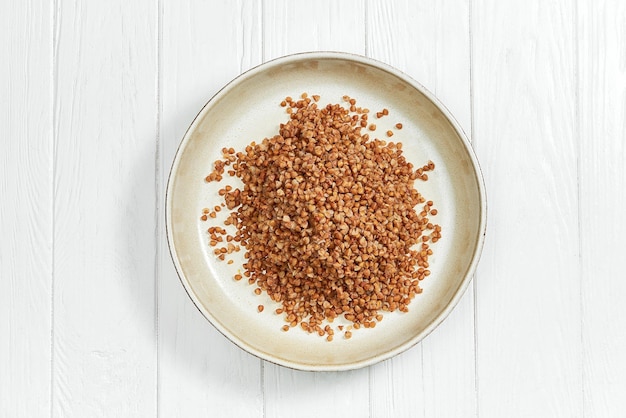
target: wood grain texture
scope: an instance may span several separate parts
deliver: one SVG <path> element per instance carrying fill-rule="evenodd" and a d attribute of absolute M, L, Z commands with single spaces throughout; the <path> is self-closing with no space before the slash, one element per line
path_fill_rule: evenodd
<path fill-rule="evenodd" d="M 621 1 L 578 1 L 579 79 L 579 120 L 580 154 L 579 158 L 582 273 L 583 346 L 584 412 L 585 417 L 614 417 L 623 415 L 626 410 L 626 363 L 623 359 L 626 348 L 626 328 L 624 296 L 626 292 L 626 259 L 622 253 L 626 246 L 626 223 L 623 219 L 626 206 L 626 33 L 626 4 Z"/>
<path fill-rule="evenodd" d="M 160 121 L 160 201 L 164 202 L 164 192 L 170 167 L 179 143 L 195 116 L 206 102 L 226 83 L 261 60 L 260 3 L 252 1 L 162 1 L 162 33 L 160 67 L 161 114 Z M 263 411 L 262 370 L 261 361 L 238 348 L 223 336 L 201 315 L 185 292 L 177 276 L 168 251 L 165 234 L 163 206 L 159 210 L 160 231 L 159 272 L 159 416 L 203 417 L 208 415 L 242 417 L 260 417 Z"/>
<path fill-rule="evenodd" d="M 51 100 L 52 14 L 48 2 L 34 0 L 19 2 L 3 2 L 0 6 L 0 147 L 0 239 L 0 417 L 29 417 L 49 415 L 51 359 L 50 342 L 52 274 L 52 214 L 50 210 L 52 199 L 52 123 Z"/>
<path fill-rule="evenodd" d="M 316 51 L 336 51 L 365 54 L 365 5 L 363 1 L 355 0 L 338 1 L 328 0 L 321 0 L 313 2 L 302 0 L 264 0 L 263 5 L 263 21 L 264 57 L 265 61 L 285 55 L 301 52 Z"/>
<path fill-rule="evenodd" d="M 66 0 L 58 2 L 55 52 L 55 120 L 56 156 L 54 216 L 55 263 L 53 366 L 53 417 L 119 417 L 152 416 L 156 413 L 156 349 L 154 320 L 155 304 L 154 268 L 155 264 L 155 150 L 157 111 L 156 8 L 151 0 L 136 1 L 86 2 Z"/>
<path fill-rule="evenodd" d="M 395 66 L 415 79 L 432 92 L 450 109 L 467 133 L 471 133 L 469 2 L 408 1 L 383 2 L 369 1 L 368 6 L 368 52 L 370 56 Z M 381 417 L 421 416 L 456 417 L 474 417 L 476 410 L 474 339 L 473 285 L 470 285 L 465 296 L 448 319 L 420 344 L 399 356 L 374 367 L 371 372 L 372 416 Z M 413 303 L 420 303 L 417 298 Z"/>
<path fill-rule="evenodd" d="M 0 351 L 0 417 L 174 417 L 178 416 L 301 417 L 619 417 L 626 411 L 625 305 L 626 223 L 623 215 L 626 199 L 626 4 L 621 0 L 531 1 L 464 0 L 418 1 L 152 0 L 98 2 L 25 0 L 0 2 Z M 231 344 L 201 316 L 181 286 L 171 263 L 164 232 L 164 189 L 175 150 L 196 113 L 217 90 L 247 68 L 282 55 L 311 50 L 336 50 L 370 55 L 408 73 L 438 96 L 472 137 L 487 183 L 489 220 L 486 243 L 475 281 L 450 317 L 423 342 L 400 356 L 366 369 L 341 373 L 305 373 L 263 362 Z"/>
<path fill-rule="evenodd" d="M 336 2 L 329 0 L 313 2 L 299 1 L 271 0 L 264 2 L 263 26 L 265 59 L 269 59 L 293 53 L 314 50 L 333 50 L 363 54 L 365 50 L 365 14 L 364 3 L 360 1 L 346 1 Z M 269 417 L 297 416 L 302 417 L 363 417 L 369 415 L 369 372 L 367 368 L 355 371 L 338 373 L 311 373 L 291 370 L 268 363 L 264 365 L 265 415 Z M 293 92 L 297 95 L 302 92 Z"/>
<path fill-rule="evenodd" d="M 572 3 L 528 1 L 504 2 L 489 0 L 472 1 L 474 143 L 486 177 L 489 215 L 488 236 L 476 281 L 478 406 L 480 416 L 526 417 L 531 416 L 578 417 L 582 415 L 581 331 L 577 173 L 578 145 L 576 103 L 576 70 L 575 11 Z"/>

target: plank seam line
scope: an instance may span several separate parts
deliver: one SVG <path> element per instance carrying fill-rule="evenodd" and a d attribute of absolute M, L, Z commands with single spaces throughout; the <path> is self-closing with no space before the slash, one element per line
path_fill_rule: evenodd
<path fill-rule="evenodd" d="M 578 246 L 579 296 L 580 332 L 580 367 L 582 406 L 581 417 L 585 418 L 586 414 L 585 378 L 584 355 L 584 322 L 583 283 L 584 279 L 583 264 L 582 226 L 581 223 L 582 214 L 581 195 L 581 164 L 580 160 L 582 143 L 581 134 L 582 124 L 580 114 L 581 103 L 580 98 L 580 41 L 579 37 L 580 17 L 579 8 L 580 4 L 578 0 L 573 4 L 574 14 L 574 35 L 576 40 L 574 52 L 575 62 L 574 66 L 575 76 L 575 116 L 577 149 L 576 162 L 577 186 L 577 220 Z"/>
<path fill-rule="evenodd" d="M 55 208 L 56 200 L 55 184 L 56 180 L 56 162 L 57 122 L 56 101 L 58 88 L 57 83 L 58 70 L 57 67 L 57 46 L 58 38 L 57 34 L 58 16 L 57 8 L 59 3 L 56 0 L 52 2 L 50 14 L 52 35 L 51 38 L 51 82 L 51 101 L 50 105 L 51 109 L 51 141 L 50 148 L 51 168 L 52 172 L 51 181 L 51 239 L 50 304 L 50 389 L 50 401 L 49 409 L 51 418 L 54 416 L 54 398 L 55 394 L 54 387 L 55 365 L 55 262 L 56 250 L 55 246 L 56 218 L 56 212 Z"/>
<path fill-rule="evenodd" d="M 364 52 L 366 57 L 369 57 L 370 53 L 369 48 L 369 44 L 368 40 L 369 32 L 369 0 L 364 3 Z"/>
<path fill-rule="evenodd" d="M 476 149 L 475 128 L 474 99 L 474 85 L 473 72 L 474 68 L 473 55 L 474 50 L 473 27 L 473 0 L 468 0 L 468 12 L 469 52 L 469 78 L 470 83 L 469 87 L 470 105 L 470 142 L 475 150 Z M 478 321 L 477 296 L 478 290 L 477 279 L 478 274 L 474 273 L 473 280 L 474 284 L 472 288 L 473 305 L 474 339 L 474 382 L 475 404 L 475 409 L 474 413 L 476 418 L 480 417 L 479 400 L 478 353 Z"/>
<path fill-rule="evenodd" d="M 160 339 L 159 326 L 160 328 L 159 313 L 159 284 L 161 276 L 161 252 L 162 248 L 160 236 L 160 226 L 164 207 L 161 202 L 161 124 L 162 95 L 161 94 L 161 76 L 162 24 L 162 0 L 157 0 L 156 7 L 157 16 L 156 41 L 156 103 L 155 162 L 155 225 L 154 234 L 155 240 L 154 293 L 154 325 L 155 347 L 155 359 L 156 363 L 155 372 L 155 390 L 156 394 L 155 399 L 155 412 L 157 418 L 160 416 L 160 352 L 159 347 Z"/>
<path fill-rule="evenodd" d="M 265 25 L 265 15 L 266 7 L 265 0 L 262 0 L 260 4 L 261 11 L 261 61 L 263 64 L 266 60 L 266 50 L 265 46 L 266 42 Z"/>

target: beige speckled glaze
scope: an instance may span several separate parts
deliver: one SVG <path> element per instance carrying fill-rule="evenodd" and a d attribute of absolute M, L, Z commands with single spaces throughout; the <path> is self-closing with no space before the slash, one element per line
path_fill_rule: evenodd
<path fill-rule="evenodd" d="M 484 185 L 476 158 L 464 133 L 448 111 L 423 87 L 395 68 L 364 57 L 341 53 L 323 52 L 292 55 L 268 62 L 241 75 L 216 94 L 199 113 L 183 139 L 172 166 L 166 195 L 166 221 L 168 242 L 173 260 L 183 285 L 198 309 L 217 329 L 238 346 L 261 358 L 284 366 L 305 370 L 346 370 L 366 366 L 394 356 L 419 342 L 444 320 L 461 298 L 477 265 L 485 233 L 486 214 Z M 226 184 L 238 185 L 239 179 L 227 177 L 220 183 L 206 184 L 203 179 L 212 169 L 212 163 L 221 156 L 221 149 L 225 146 L 241 150 L 246 144 L 277 134 L 278 124 L 287 120 L 285 110 L 278 105 L 285 96 L 297 97 L 304 92 L 321 95 L 320 104 L 340 103 L 344 94 L 357 99 L 357 105 L 375 111 L 389 108 L 390 116 L 376 120 L 377 136 L 384 139 L 387 129 L 395 130 L 394 141 L 403 141 L 405 157 L 418 167 L 430 160 L 437 164 L 427 183 L 416 181 L 416 186 L 426 198 L 434 201 L 439 213 L 434 220 L 442 226 L 443 239 L 432 246 L 434 254 L 429 260 L 432 273 L 422 284 L 424 292 L 413 300 L 408 313 L 386 313 L 376 328 L 356 330 L 348 341 L 337 331 L 333 343 L 295 327 L 287 332 L 282 331 L 283 319 L 273 311 L 278 306 L 265 295 L 256 296 L 245 280 L 236 283 L 232 276 L 242 269 L 243 252 L 235 254 L 233 265 L 217 261 L 208 244 L 206 229 L 221 222 L 200 222 L 201 208 L 219 205 L 218 189 Z M 402 131 L 392 128 L 398 121 L 404 125 Z M 258 304 L 266 305 L 263 313 L 257 313 Z M 216 221 L 223 220 L 226 211 L 222 211 Z"/>

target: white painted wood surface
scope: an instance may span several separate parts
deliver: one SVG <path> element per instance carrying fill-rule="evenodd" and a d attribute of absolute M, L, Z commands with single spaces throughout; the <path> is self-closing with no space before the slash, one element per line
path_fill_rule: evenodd
<path fill-rule="evenodd" d="M 578 140 L 576 94 L 576 16 L 573 2 L 509 1 L 506 9 L 501 1 L 481 0 L 473 3 L 473 64 L 474 144 L 483 165 L 489 196 L 490 238 L 485 246 L 484 258 L 477 273 L 476 292 L 476 347 L 478 412 L 488 411 L 498 415 L 583 417 L 583 401 L 581 326 L 581 282 L 579 241 L 578 178 L 586 173 L 578 171 Z"/>
<path fill-rule="evenodd" d="M 0 417 L 49 416 L 51 408 L 50 397 L 52 371 L 51 364 L 52 297 L 54 289 L 53 238 L 53 115 L 51 103 L 53 96 L 51 77 L 53 31 L 50 17 L 52 10 L 46 1 L 33 0 L 11 5 L 0 3 L 0 200 L 0 288 Z"/>
<path fill-rule="evenodd" d="M 0 3 L 0 417 L 230 417 L 621 417 L 626 413 L 626 303 L 626 219 L 626 4 L 620 0 L 499 1 L 495 0 L 419 1 L 155 0 L 96 2 L 27 0 Z M 391 360 L 361 370 L 339 373 L 304 373 L 267 363 L 241 351 L 206 322 L 186 295 L 171 264 L 164 234 L 163 204 L 166 179 L 178 142 L 200 107 L 227 82 L 249 68 L 281 55 L 309 50 L 337 50 L 367 55 L 400 68 L 434 92 L 455 115 L 472 141 L 483 169 L 488 193 L 488 235 L 475 281 L 450 317 L 423 342 Z"/>
<path fill-rule="evenodd" d="M 54 261 L 52 345 L 52 416 L 130 416 L 142 413 L 149 415 L 156 413 L 155 367 L 156 361 L 155 328 L 155 144 L 158 106 L 155 97 L 157 78 L 157 13 L 150 0 L 129 2 L 117 0 L 108 3 L 71 1 L 58 1 L 53 18 L 55 38 L 53 55 L 54 161 Z"/>
<path fill-rule="evenodd" d="M 164 231 L 164 192 L 170 167 L 180 140 L 194 117 L 204 104 L 225 84 L 243 71 L 261 63 L 261 6 L 253 2 L 231 2 L 167 1 L 161 3 L 160 20 L 159 100 L 160 104 L 158 177 L 159 203 L 158 213 L 159 257 L 157 266 L 158 284 L 158 363 L 154 364 L 158 371 L 158 411 L 160 417 L 202 417 L 209 416 L 258 417 L 263 415 L 262 362 L 233 345 L 207 322 L 195 307 L 181 286 L 170 258 Z"/>

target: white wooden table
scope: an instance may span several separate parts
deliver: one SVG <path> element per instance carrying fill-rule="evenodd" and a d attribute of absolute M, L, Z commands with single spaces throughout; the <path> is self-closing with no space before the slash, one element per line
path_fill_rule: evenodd
<path fill-rule="evenodd" d="M 626 417 L 626 67 L 626 2 L 619 0 L 468 0 L 308 1 L 122 0 L 96 1 L 2 0 L 0 8 L 0 417 L 588 417 Z M 177 279 L 164 237 L 164 186 L 176 147 L 197 111 L 219 88 L 243 71 L 277 56 L 308 50 L 341 50 L 377 58 L 408 73 L 437 95 L 456 116 L 472 141 L 484 171 L 488 195 L 488 233 L 482 259 L 472 285 L 451 316 L 421 343 L 396 358 L 368 368 L 343 373 L 311 373 L 295 371 L 261 361 L 231 344 L 198 313 Z"/>

